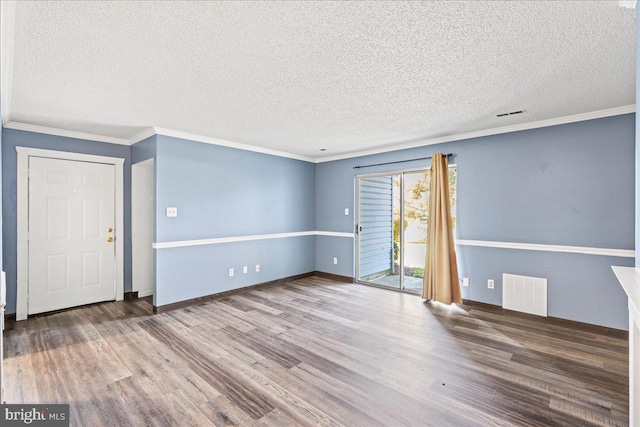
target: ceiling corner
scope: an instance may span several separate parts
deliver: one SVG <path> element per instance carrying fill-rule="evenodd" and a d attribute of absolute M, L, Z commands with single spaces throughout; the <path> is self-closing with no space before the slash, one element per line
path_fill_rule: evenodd
<path fill-rule="evenodd" d="M 128 145 L 134 145 L 134 144 L 152 136 L 157 135 L 158 133 L 155 127 L 152 126 L 147 128 L 141 132 L 129 138 L 128 139 Z"/>

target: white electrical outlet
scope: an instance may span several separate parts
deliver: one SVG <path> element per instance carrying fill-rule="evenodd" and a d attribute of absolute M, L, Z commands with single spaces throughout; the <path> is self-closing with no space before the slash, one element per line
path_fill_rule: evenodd
<path fill-rule="evenodd" d="M 349 208 L 345 208 L 344 210 L 344 214 L 347 215 L 349 215 Z"/>
<path fill-rule="evenodd" d="M 338 264 L 338 260 L 337 257 L 334 257 L 333 260 L 333 264 Z"/>
<path fill-rule="evenodd" d="M 166 210 L 166 217 L 177 217 L 178 215 L 178 211 L 177 207 L 167 207 Z"/>
<path fill-rule="evenodd" d="M 229 270 L 229 277 L 233 277 L 234 275 L 234 270 L 235 269 L 231 268 Z"/>
<path fill-rule="evenodd" d="M 255 268 L 256 273 L 257 272 L 260 272 L 260 266 L 258 263 Z"/>
<path fill-rule="evenodd" d="M 488 279 L 487 284 L 488 282 L 488 288 L 490 289 L 494 289 L 494 280 L 492 279 Z"/>
<path fill-rule="evenodd" d="M 248 273 L 248 266 L 243 266 L 243 272 L 244 274 Z"/>
<path fill-rule="evenodd" d="M 462 283 L 464 287 L 469 287 L 469 278 L 463 278 L 463 283 Z"/>

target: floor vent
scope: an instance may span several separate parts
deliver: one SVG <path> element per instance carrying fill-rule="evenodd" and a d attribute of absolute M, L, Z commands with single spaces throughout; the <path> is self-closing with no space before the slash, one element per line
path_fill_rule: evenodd
<path fill-rule="evenodd" d="M 547 279 L 509 274 L 503 274 L 503 308 L 546 317 L 547 315 Z"/>

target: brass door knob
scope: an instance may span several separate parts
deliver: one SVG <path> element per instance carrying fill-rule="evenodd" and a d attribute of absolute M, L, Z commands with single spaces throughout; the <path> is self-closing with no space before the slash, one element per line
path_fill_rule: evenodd
<path fill-rule="evenodd" d="M 107 231 L 110 233 L 113 232 L 113 228 L 111 227 L 109 227 Z"/>
<path fill-rule="evenodd" d="M 107 237 L 107 242 L 113 242 L 114 238 L 113 240 L 113 237 Z"/>

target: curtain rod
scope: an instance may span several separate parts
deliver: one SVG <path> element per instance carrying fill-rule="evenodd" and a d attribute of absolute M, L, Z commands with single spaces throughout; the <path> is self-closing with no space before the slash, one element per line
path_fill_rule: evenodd
<path fill-rule="evenodd" d="M 401 163 L 410 162 L 421 160 L 425 160 L 432 159 L 432 155 L 428 157 L 418 158 L 405 160 L 390 162 L 366 165 L 354 166 L 353 169 L 357 169 L 370 167 L 386 165 Z M 448 157 L 455 155 L 452 153 L 447 153 L 443 155 L 445 155 Z"/>

